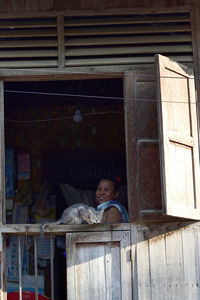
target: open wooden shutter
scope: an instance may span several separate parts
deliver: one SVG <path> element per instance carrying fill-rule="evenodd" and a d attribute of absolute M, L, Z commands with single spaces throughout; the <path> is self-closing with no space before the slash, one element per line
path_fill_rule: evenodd
<path fill-rule="evenodd" d="M 200 220 L 200 197 L 199 182 L 200 178 L 199 159 L 199 149 L 197 123 L 197 117 L 195 93 L 194 78 L 193 72 L 163 56 L 156 55 L 158 75 L 158 95 L 159 99 L 158 108 L 160 148 L 161 170 L 163 204 L 167 215 Z"/>

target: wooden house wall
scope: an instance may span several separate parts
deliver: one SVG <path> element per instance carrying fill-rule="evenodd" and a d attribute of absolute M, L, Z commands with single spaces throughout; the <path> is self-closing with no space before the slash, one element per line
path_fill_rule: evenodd
<path fill-rule="evenodd" d="M 199 273 L 200 265 L 200 250 L 199 245 L 200 229 L 200 223 L 196 223 L 178 229 L 178 224 L 163 226 L 164 227 L 155 226 L 143 227 L 132 225 L 132 264 L 133 286 L 133 299 L 155 299 L 153 300 L 166 299 L 174 300 L 181 299 L 200 299 L 200 277 Z"/>
<path fill-rule="evenodd" d="M 131 225 L 132 267 L 132 277 L 133 299 L 152 299 L 156 300 L 165 299 L 200 299 L 200 255 L 199 257 L 200 249 L 200 223 L 195 223 L 182 228 L 178 228 L 177 224 L 169 225 L 164 224 L 159 227 L 151 225 L 142 227 L 134 224 Z M 110 1 L 104 0 L 100 1 L 84 0 L 71 1 L 35 0 L 26 1 L 24 0 L 2 0 L 0 7 L 0 14 L 6 14 L 65 11 L 99 11 L 115 9 L 149 9 L 151 6 L 151 10 L 168 9 L 190 5 L 199 5 L 200 1 L 190 0 L 165 0 L 159 1 L 159 8 L 157 0 L 144 0 L 136 1 L 128 0 Z M 148 178 L 153 182 L 153 178 L 152 173 L 144 173 L 143 173 L 145 162 L 149 162 L 149 156 L 158 157 L 158 147 L 155 141 L 157 137 L 156 111 L 154 106 L 147 108 L 147 104 L 142 104 L 137 107 L 138 116 L 140 116 L 139 125 L 144 117 L 147 121 L 147 125 L 146 129 L 142 126 L 138 126 L 138 162 L 140 181 L 140 188 L 138 193 L 144 198 L 140 208 L 144 210 L 149 209 L 160 209 L 160 202 L 152 201 L 153 197 L 146 185 L 142 185 L 143 179 Z M 137 91 L 138 99 L 144 97 L 154 99 L 155 95 L 154 85 L 153 81 L 149 83 L 149 89 L 145 90 L 146 83 L 144 79 L 138 81 L 137 86 Z M 196 18 L 193 25 L 195 38 L 194 43 L 196 48 L 200 48 L 199 19 L 199 6 L 198 6 L 195 12 Z M 194 54 L 196 58 L 196 74 L 199 75 L 199 63 L 200 53 L 198 49 Z M 157 197 L 160 192 L 159 188 L 153 191 Z M 154 167 L 159 163 L 155 160 Z M 153 172 L 155 169 L 149 169 L 149 172 Z"/>
<path fill-rule="evenodd" d="M 0 12 L 4 13 L 34 12 L 38 12 L 66 10 L 103 10 L 112 9 L 135 8 L 149 8 L 149 7 L 158 9 L 158 5 L 161 8 L 170 8 L 174 6 L 180 7 L 186 5 L 190 5 L 195 3 L 195 0 L 164 0 L 160 1 L 152 0 L 139 0 L 135 1 L 131 0 L 117 0 L 113 1 L 109 0 L 110 1 L 104 0 L 100 1 L 94 0 L 75 0 L 77 1 L 69 0 L 31 0 L 27 1 L 23 0 L 2 0 L 1 3 Z"/>

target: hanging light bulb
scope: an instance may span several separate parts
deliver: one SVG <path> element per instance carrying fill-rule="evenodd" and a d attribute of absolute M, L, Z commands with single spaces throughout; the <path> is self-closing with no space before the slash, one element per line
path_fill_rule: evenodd
<path fill-rule="evenodd" d="M 80 109 L 76 109 L 75 113 L 73 117 L 73 118 L 76 123 L 80 123 L 82 121 L 82 117 Z"/>

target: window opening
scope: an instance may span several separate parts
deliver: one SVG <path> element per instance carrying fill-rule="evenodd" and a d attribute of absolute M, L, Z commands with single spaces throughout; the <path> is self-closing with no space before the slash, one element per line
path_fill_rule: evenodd
<path fill-rule="evenodd" d="M 58 219 L 65 208 L 76 202 L 84 202 L 96 208 L 95 192 L 99 179 L 109 177 L 120 177 L 120 200 L 128 210 L 127 197 L 126 162 L 123 93 L 123 83 L 121 79 L 98 79 L 94 80 L 45 82 L 19 82 L 5 83 L 5 131 L 6 165 L 6 202 L 7 206 L 6 213 L 6 223 L 42 223 L 46 218 L 50 221 Z M 65 286 L 63 264 L 65 260 L 65 244 L 64 237 L 56 240 L 56 265 L 55 274 L 62 274 L 56 285 L 57 299 L 62 299 L 64 291 L 63 286 Z M 38 275 L 43 283 L 43 293 L 50 297 L 50 287 L 46 282 L 50 282 L 48 274 L 49 264 L 45 260 L 49 256 L 42 250 L 42 246 L 37 248 L 38 258 Z M 34 240 L 24 238 L 21 241 L 23 251 L 23 262 L 26 266 L 24 275 L 34 275 L 34 270 L 31 260 L 34 255 L 33 248 Z M 10 249 L 16 246 L 15 240 L 9 239 Z M 10 269 L 8 281 L 13 277 Z M 26 247 L 30 241 L 30 250 Z"/>

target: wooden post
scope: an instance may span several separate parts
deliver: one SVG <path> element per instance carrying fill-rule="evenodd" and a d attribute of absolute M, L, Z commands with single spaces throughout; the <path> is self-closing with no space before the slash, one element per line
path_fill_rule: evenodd
<path fill-rule="evenodd" d="M 132 72 L 126 72 L 124 76 L 124 100 L 125 122 L 125 126 L 126 146 L 127 168 L 128 195 L 129 215 L 131 221 L 137 219 L 138 215 L 137 189 L 137 115 L 136 92 L 136 75 Z"/>
<path fill-rule="evenodd" d="M 4 176 L 5 170 L 4 166 L 5 162 L 4 163 L 5 159 L 4 138 L 4 92 L 3 81 L 0 81 L 0 251 L 1 273 L 1 291 L 0 295 L 2 300 L 5 299 L 4 295 L 6 291 L 6 256 L 5 252 L 6 248 L 5 244 L 6 242 L 2 235 L 1 230 L 2 224 L 5 224 L 6 220 L 5 209 L 6 205 L 5 204 L 5 174 Z"/>
<path fill-rule="evenodd" d="M 64 31 L 64 17 L 62 16 L 58 16 L 57 19 L 57 25 L 58 41 L 57 39 L 58 45 L 58 68 L 62 68 L 61 69 L 65 67 L 65 51 L 64 38 L 65 40 Z"/>

